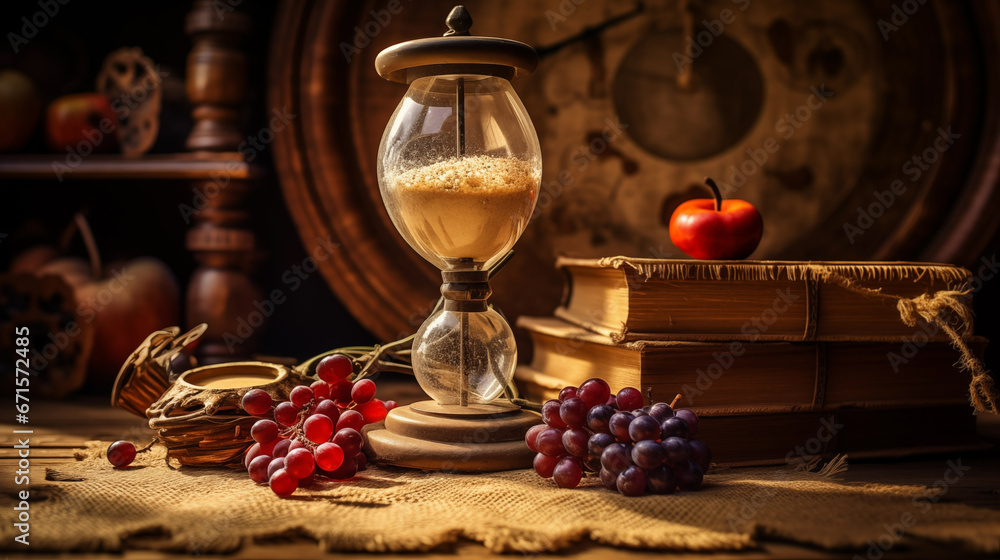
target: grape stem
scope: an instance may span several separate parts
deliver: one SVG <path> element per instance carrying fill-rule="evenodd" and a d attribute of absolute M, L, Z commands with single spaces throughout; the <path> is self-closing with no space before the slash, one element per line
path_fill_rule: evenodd
<path fill-rule="evenodd" d="M 154 437 L 150 443 L 145 446 L 141 448 L 136 450 L 136 453 L 142 453 L 150 450 L 154 445 L 160 441 L 158 437 Z"/>
<path fill-rule="evenodd" d="M 682 396 L 681 394 L 677 394 L 673 400 L 670 404 L 671 409 L 675 409 L 677 404 L 680 400 Z"/>

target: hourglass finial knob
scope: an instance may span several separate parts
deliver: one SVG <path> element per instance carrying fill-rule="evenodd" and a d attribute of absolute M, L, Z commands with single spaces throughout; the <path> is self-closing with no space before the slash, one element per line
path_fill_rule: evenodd
<path fill-rule="evenodd" d="M 449 28 L 449 30 L 443 34 L 447 37 L 454 36 L 469 36 L 471 27 L 473 23 L 471 16 L 467 9 L 461 5 L 456 5 L 449 13 L 446 19 L 446 23 Z"/>

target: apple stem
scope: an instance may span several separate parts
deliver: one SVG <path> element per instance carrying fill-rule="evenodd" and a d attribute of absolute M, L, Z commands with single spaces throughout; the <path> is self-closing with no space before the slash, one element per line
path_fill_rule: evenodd
<path fill-rule="evenodd" d="M 718 213 L 722 211 L 722 206 L 723 198 L 720 190 L 718 186 L 714 180 L 707 176 L 704 180 L 705 184 L 710 187 L 713 192 L 715 201 L 715 209 Z"/>

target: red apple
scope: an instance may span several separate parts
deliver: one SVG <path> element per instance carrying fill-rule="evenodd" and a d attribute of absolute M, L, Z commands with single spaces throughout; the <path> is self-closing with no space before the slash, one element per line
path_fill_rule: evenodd
<path fill-rule="evenodd" d="M 41 110 L 41 103 L 37 89 L 29 77 L 16 70 L 1 70 L 0 75 L 0 140 L 0 152 L 15 152 L 24 147 L 34 130 L 39 118 Z"/>
<path fill-rule="evenodd" d="M 705 183 L 713 190 L 714 199 L 692 199 L 681 204 L 674 210 L 669 223 L 669 232 L 672 242 L 685 253 L 697 259 L 720 260 L 743 259 L 751 255 L 757 247 L 762 237 L 764 224 L 760 212 L 748 201 L 732 199 L 724 200 L 716 183 L 710 178 L 706 178 Z"/>
<path fill-rule="evenodd" d="M 46 126 L 47 141 L 51 149 L 61 152 L 68 150 L 83 158 L 93 152 L 112 152 L 118 147 L 117 133 L 119 121 L 107 97 L 98 93 L 81 93 L 64 96 L 56 99 L 48 106 Z"/>

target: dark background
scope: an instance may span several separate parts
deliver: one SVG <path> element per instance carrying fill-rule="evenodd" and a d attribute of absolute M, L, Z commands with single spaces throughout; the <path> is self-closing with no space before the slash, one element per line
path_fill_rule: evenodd
<path fill-rule="evenodd" d="M 46 103 L 61 94 L 93 90 L 94 78 L 106 54 L 123 46 L 137 46 L 171 74 L 165 85 L 160 135 L 152 153 L 181 153 L 191 122 L 183 88 L 185 59 L 192 43 L 183 31 L 185 17 L 191 7 L 188 2 L 92 2 L 72 0 L 15 56 L 5 35 L 12 31 L 20 33 L 21 18 L 40 10 L 36 1 L 8 1 L 0 5 L 0 28 L 6 39 L 0 47 L 0 68 L 15 67 L 32 76 L 40 86 Z M 37 242 L 54 242 L 79 210 L 86 212 L 106 262 L 146 255 L 156 256 L 169 264 L 183 290 L 196 264 L 183 245 L 187 225 L 177 207 L 192 202 L 191 186 L 183 181 L 23 181 L 0 179 L 0 232 L 11 234 L 0 246 L 0 269 L 5 268 L 15 254 Z M 370 344 L 376 342 L 343 307 L 318 273 L 311 275 L 287 303 L 278 307 L 263 337 L 262 353 L 303 359 L 337 346 Z M 256 279 L 265 293 L 281 285 L 281 273 L 307 257 L 283 200 L 277 179 L 271 174 L 256 195 L 255 229 L 265 257 Z M 256 28 L 246 47 L 251 62 L 245 130 L 258 130 L 266 126 L 265 92 L 268 48 L 275 4 L 245 0 L 239 7 L 250 11 Z M 988 282 L 976 296 L 977 333 L 995 339 L 1000 338 L 1000 322 L 996 318 L 1000 295 L 1000 282 Z M 38 153 L 47 151 L 38 133 L 25 152 Z M 258 162 L 271 169 L 269 151 L 264 149 Z M 60 65 L 42 64 L 40 60 L 51 60 L 53 55 L 64 62 Z M 71 251 L 83 257 L 83 245 L 77 240 Z M 996 366 L 995 352 L 987 352 L 987 365 Z M 994 242 L 985 256 L 991 257 L 1000 247 Z M 876 243 L 880 240 L 861 236 L 859 243 Z M 970 267 L 975 263 L 954 263 Z"/>

